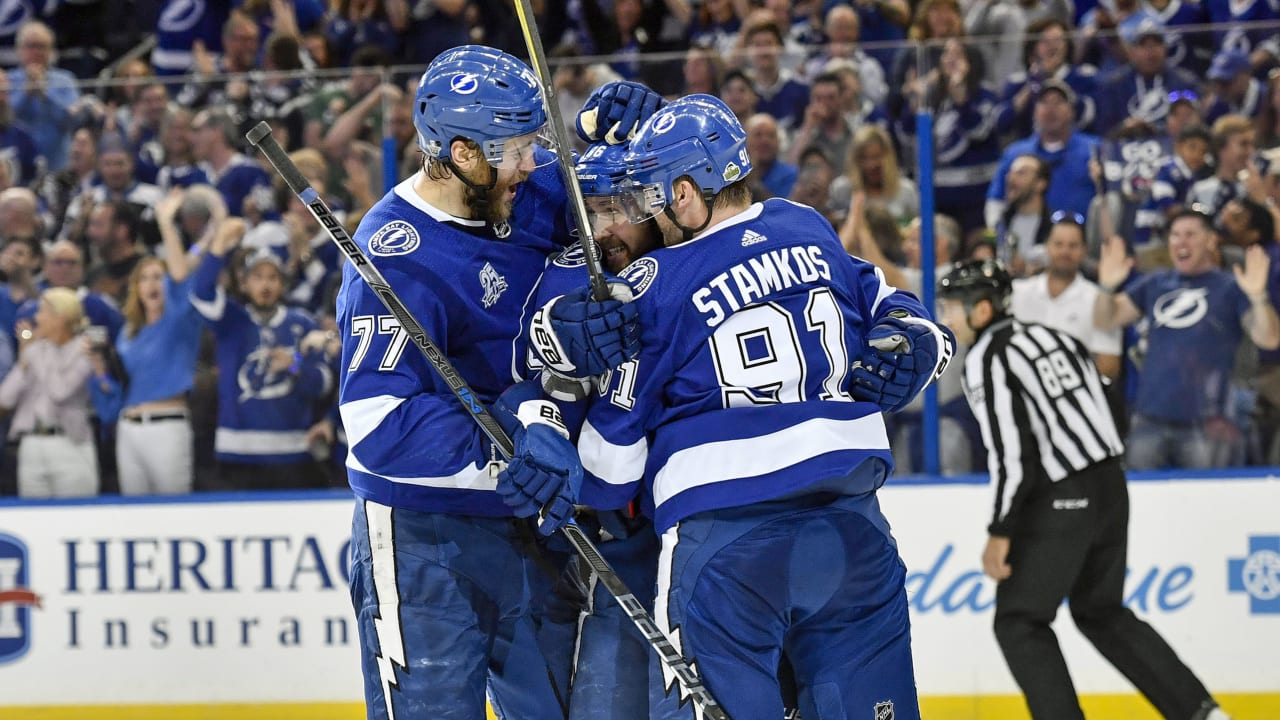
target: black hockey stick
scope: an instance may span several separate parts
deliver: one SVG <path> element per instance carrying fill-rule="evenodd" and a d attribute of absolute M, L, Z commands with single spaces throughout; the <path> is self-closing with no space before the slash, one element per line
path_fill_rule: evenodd
<path fill-rule="evenodd" d="M 455 395 L 506 459 L 510 459 L 515 451 L 513 442 L 394 291 L 358 245 L 354 241 L 271 134 L 270 125 L 260 122 L 245 135 L 250 143 L 262 151 L 275 169 L 347 257 L 361 277 L 378 296 L 439 375 L 448 383 Z M 582 560 L 586 562 L 654 648 L 661 660 L 676 676 L 703 716 L 712 720 L 730 720 L 728 716 L 704 687 L 696 673 L 658 627 L 653 619 L 578 525 L 571 521 L 561 529 Z"/>
<path fill-rule="evenodd" d="M 598 301 L 608 300 L 610 296 L 602 264 L 600 248 L 595 241 L 592 227 L 587 212 L 584 199 L 575 171 L 566 129 L 555 94 L 554 84 L 541 41 L 530 0 L 516 0 L 515 5 L 532 66 L 538 78 L 543 103 L 547 113 L 550 130 L 556 142 L 559 166 L 586 261 L 593 296 Z"/>

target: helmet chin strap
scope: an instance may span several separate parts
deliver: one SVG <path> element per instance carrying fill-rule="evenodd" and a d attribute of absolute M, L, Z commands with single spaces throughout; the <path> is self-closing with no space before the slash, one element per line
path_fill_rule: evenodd
<path fill-rule="evenodd" d="M 486 160 L 483 164 L 490 169 L 489 182 L 485 185 L 475 183 L 465 176 L 457 166 L 453 164 L 451 159 L 446 159 L 445 162 L 453 173 L 466 187 L 472 191 L 472 196 L 467 199 L 467 204 L 478 217 L 477 219 L 487 219 L 489 204 L 489 193 L 496 185 L 498 174 L 497 170 Z"/>
<path fill-rule="evenodd" d="M 687 242 L 708 227 L 712 219 L 714 204 L 716 196 L 709 193 L 703 192 L 703 198 L 706 204 L 707 213 L 703 223 L 696 228 L 690 228 L 681 224 L 677 219 L 675 214 L 671 208 L 670 203 L 663 207 L 663 215 L 682 232 L 682 242 Z"/>

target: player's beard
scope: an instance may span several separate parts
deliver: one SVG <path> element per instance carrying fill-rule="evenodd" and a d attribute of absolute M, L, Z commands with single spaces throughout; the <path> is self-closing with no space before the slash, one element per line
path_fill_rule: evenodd
<path fill-rule="evenodd" d="M 660 213 L 653 218 L 656 223 L 661 235 L 662 245 L 669 247 L 679 245 L 686 242 L 684 231 L 671 219 Z"/>
<path fill-rule="evenodd" d="M 512 188 L 528 178 L 528 172 L 521 172 L 505 181 L 499 178 L 492 189 L 484 190 L 467 186 L 465 200 L 473 218 L 484 220 L 488 225 L 495 225 L 507 221 L 511 215 L 514 197 L 511 193 Z"/>

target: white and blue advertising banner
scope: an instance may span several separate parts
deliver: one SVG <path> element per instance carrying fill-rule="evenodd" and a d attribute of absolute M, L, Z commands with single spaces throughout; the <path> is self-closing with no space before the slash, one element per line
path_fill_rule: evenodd
<path fill-rule="evenodd" d="M 0 705 L 128 704 L 359 701 L 362 697 L 357 636 L 347 584 L 352 499 L 346 495 L 272 496 L 270 501 L 247 500 L 254 495 L 239 495 L 235 501 L 155 502 L 118 504 L 9 505 L 0 509 Z"/>
<path fill-rule="evenodd" d="M 144 502 L 0 504 L 0 718 L 5 706 L 227 703 L 358 703 L 362 698 L 356 634 L 346 587 L 351 498 L 340 494 L 277 494 Z M 1132 512 L 1127 603 L 1150 621 L 1215 692 L 1278 695 L 1280 684 L 1280 480 L 1257 478 L 1131 482 Z M 980 574 L 980 559 L 991 500 L 984 484 L 891 482 L 881 496 L 907 567 L 918 683 L 922 696 L 1008 695 L 1017 692 L 991 633 L 994 586 Z M 1055 625 L 1081 694 L 1129 693 L 1132 689 L 1076 632 L 1065 609 Z"/>
<path fill-rule="evenodd" d="M 1280 483 L 1277 479 L 1130 480 L 1131 520 L 1125 600 L 1130 609 L 1152 624 L 1214 693 L 1280 694 Z M 918 485 L 901 485 L 882 491 L 882 502 L 908 569 L 907 587 L 912 613 L 913 648 L 921 695 L 992 695 L 1018 692 L 992 634 L 994 584 L 981 573 L 981 557 L 994 500 L 986 485 Z M 1078 634 L 1064 605 L 1054 626 L 1080 694 L 1132 693 L 1132 686 Z"/>

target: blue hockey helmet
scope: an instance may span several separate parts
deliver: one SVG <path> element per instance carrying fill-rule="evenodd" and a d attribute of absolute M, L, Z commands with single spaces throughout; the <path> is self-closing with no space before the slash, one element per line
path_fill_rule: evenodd
<path fill-rule="evenodd" d="M 589 146 L 577 159 L 575 166 L 575 174 L 583 194 L 588 217 L 593 228 L 598 231 L 611 226 L 629 222 L 629 217 L 623 197 L 631 185 L 627 177 L 627 166 L 624 159 L 628 144 L 610 144 L 601 140 Z"/>
<path fill-rule="evenodd" d="M 546 127 L 547 118 L 537 77 L 529 67 L 514 57 L 496 49 L 477 45 L 468 45 L 451 49 L 437 56 L 423 74 L 415 94 L 413 116 L 420 149 L 429 157 L 450 160 L 450 143 L 457 138 L 469 139 L 480 145 L 487 160 L 496 167 L 518 167 L 537 144 L 546 145 L 545 139 L 536 136 Z M 554 155 L 542 153 L 536 164 L 554 161 Z M 507 141 L 528 136 L 528 140 L 513 144 Z"/>
<path fill-rule="evenodd" d="M 601 141 L 592 144 L 578 157 L 575 166 L 575 173 L 584 197 L 607 197 L 619 194 L 627 182 L 627 166 L 624 158 L 629 146 L 628 144 L 611 144 Z"/>
<path fill-rule="evenodd" d="M 670 201 L 673 183 L 682 176 L 690 176 L 705 196 L 714 195 L 730 184 L 746 177 L 753 167 L 746 149 L 746 134 L 738 119 L 720 99 L 707 94 L 693 94 L 671 102 L 650 117 L 635 134 L 624 157 L 632 187 L 628 203 L 631 222 L 640 222 L 662 211 Z"/>

